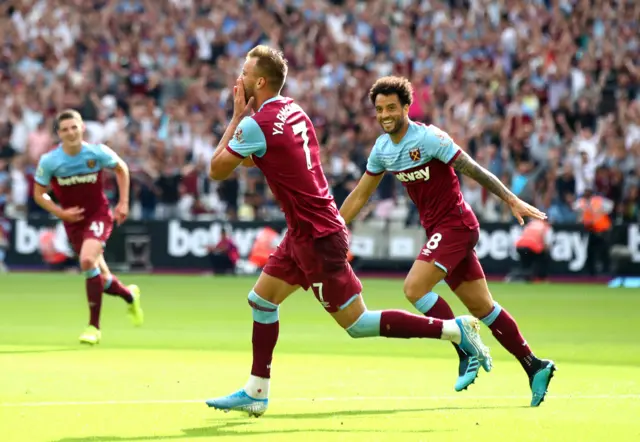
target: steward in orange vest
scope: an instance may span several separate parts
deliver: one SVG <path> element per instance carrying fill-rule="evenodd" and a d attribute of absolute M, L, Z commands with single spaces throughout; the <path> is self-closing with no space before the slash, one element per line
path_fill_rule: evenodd
<path fill-rule="evenodd" d="M 551 228 L 548 222 L 543 220 L 534 220 L 527 223 L 515 245 L 520 258 L 520 268 L 511 274 L 509 279 L 512 280 L 518 279 L 528 281 L 546 279 L 547 275 L 548 259 L 548 250 L 551 234 Z"/>
<path fill-rule="evenodd" d="M 601 270 L 605 274 L 609 272 L 609 249 L 610 251 L 609 237 L 612 225 L 610 214 L 614 210 L 614 205 L 613 201 L 599 195 L 594 194 L 592 189 L 586 189 L 582 197 L 575 202 L 574 208 L 579 214 L 579 218 L 588 234 L 587 259 L 585 264 L 586 268 L 591 275 L 596 275 L 598 264 L 600 264 Z"/>

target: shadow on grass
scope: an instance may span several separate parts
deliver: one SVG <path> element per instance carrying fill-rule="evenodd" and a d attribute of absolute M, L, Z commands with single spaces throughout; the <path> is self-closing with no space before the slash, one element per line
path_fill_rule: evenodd
<path fill-rule="evenodd" d="M 373 428 L 369 430 L 357 429 L 319 429 L 315 428 L 283 429 L 266 429 L 262 427 L 253 431 L 250 426 L 254 425 L 255 418 L 242 418 L 225 421 L 210 419 L 210 426 L 195 428 L 182 429 L 182 434 L 164 435 L 154 435 L 134 437 L 100 436 L 95 436 L 79 438 L 64 438 L 53 442 L 112 442 L 190 439 L 221 436 L 231 437 L 236 436 L 245 437 L 280 434 L 284 435 L 288 434 L 333 433 L 341 434 L 378 433 L 407 434 L 440 433 L 457 431 L 452 429 L 435 430 L 427 428 L 419 430 L 402 430 L 398 429 L 380 430 Z M 332 419 L 355 417 L 377 416 L 407 413 L 445 411 L 450 410 L 478 410 L 528 408 L 517 406 L 489 406 L 485 407 L 450 407 L 380 410 L 353 410 L 316 413 L 318 412 L 270 414 L 261 420 Z"/>
<path fill-rule="evenodd" d="M 86 348 L 76 346 L 76 347 L 53 348 L 43 349 L 32 349 L 10 350 L 0 350 L 0 355 L 7 354 L 39 354 L 44 353 L 65 352 L 78 351 L 82 351 Z"/>

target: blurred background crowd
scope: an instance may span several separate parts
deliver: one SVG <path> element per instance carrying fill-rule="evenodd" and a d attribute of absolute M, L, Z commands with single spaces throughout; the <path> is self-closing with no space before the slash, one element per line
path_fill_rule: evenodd
<path fill-rule="evenodd" d="M 291 67 L 284 94 L 294 97 L 313 119 L 322 146 L 324 167 L 339 205 L 363 173 L 371 146 L 380 132 L 366 93 L 377 77 L 392 74 L 410 77 L 416 92 L 409 116 L 414 120 L 437 125 L 451 134 L 458 144 L 504 181 L 517 194 L 549 213 L 552 223 L 576 222 L 574 202 L 588 188 L 613 201 L 616 220 L 638 220 L 640 211 L 640 100 L 637 93 L 640 76 L 640 2 L 593 0 L 374 0 L 370 1 L 280 0 L 5 0 L 0 3 L 0 218 L 42 214 L 31 198 L 32 176 L 39 157 L 56 144 L 52 118 L 63 108 L 76 108 L 87 122 L 86 140 L 109 145 L 125 159 L 132 171 L 132 216 L 139 219 L 209 216 L 231 220 L 276 219 L 282 216 L 259 171 L 243 168 L 230 180 L 218 184 L 207 179 L 207 166 L 231 112 L 230 90 L 248 50 L 260 42 L 282 48 Z M 417 215 L 393 176 L 385 177 L 366 216 L 417 223 Z M 462 179 L 464 196 L 483 222 L 510 219 L 503 206 L 471 180 Z M 109 198 L 117 198 L 115 180 L 107 180 Z"/>

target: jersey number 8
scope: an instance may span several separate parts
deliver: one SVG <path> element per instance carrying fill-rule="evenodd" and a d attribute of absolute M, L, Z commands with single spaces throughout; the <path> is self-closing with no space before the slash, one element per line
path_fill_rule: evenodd
<path fill-rule="evenodd" d="M 442 239 L 442 234 L 438 233 L 436 233 L 431 236 L 426 244 L 427 249 L 433 250 L 437 248 L 439 244 L 439 243 Z"/>

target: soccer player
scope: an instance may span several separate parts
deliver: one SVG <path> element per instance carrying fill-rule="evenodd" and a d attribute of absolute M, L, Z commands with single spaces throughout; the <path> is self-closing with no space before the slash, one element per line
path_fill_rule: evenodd
<path fill-rule="evenodd" d="M 244 388 L 228 396 L 208 400 L 207 405 L 216 409 L 243 411 L 254 416 L 261 416 L 267 409 L 272 356 L 279 334 L 279 305 L 300 287 L 307 290 L 311 287 L 316 298 L 335 320 L 352 337 L 426 338 L 450 340 L 476 357 L 488 372 L 491 367 L 491 358 L 478 333 L 479 321 L 469 315 L 445 321 L 396 310 L 372 311 L 367 309 L 361 296 L 362 286 L 347 261 L 348 237 L 346 226 L 329 191 L 327 181 L 321 166 L 318 140 L 311 120 L 293 100 L 280 95 L 287 73 L 287 64 L 281 53 L 266 46 L 257 46 L 248 53 L 243 69 L 234 89 L 234 114 L 211 160 L 210 178 L 223 181 L 237 166 L 255 164 L 263 173 L 286 218 L 288 230 L 277 250 L 271 255 L 248 298 L 253 314 L 253 363 L 250 377 Z"/>
<path fill-rule="evenodd" d="M 141 307 L 139 287 L 132 285 L 125 287 L 109 270 L 103 256 L 103 249 L 112 231 L 114 218 L 103 190 L 102 170 L 106 168 L 115 170 L 120 198 L 115 211 L 115 220 L 119 225 L 125 221 L 128 215 L 130 178 L 127 165 L 108 146 L 89 144 L 83 141 L 84 123 L 79 113 L 73 110 L 65 110 L 59 114 L 56 120 L 57 132 L 61 140 L 61 144 L 41 157 L 36 172 L 34 188 L 34 199 L 43 208 L 63 221 L 72 248 L 79 257 L 80 265 L 86 279 L 86 291 L 90 313 L 89 325 L 79 338 L 81 343 L 95 345 L 101 340 L 100 319 L 103 292 L 121 298 L 129 305 L 128 313 L 134 325 L 138 326 L 143 324 L 143 311 Z M 50 185 L 60 205 L 56 204 L 47 193 Z"/>
<path fill-rule="evenodd" d="M 374 84 L 369 94 L 376 111 L 377 119 L 385 134 L 378 137 L 368 160 L 366 173 L 339 210 L 348 225 L 366 203 L 379 184 L 385 171 L 392 172 L 406 189 L 409 196 L 419 210 L 422 227 L 426 229 L 427 240 L 405 280 L 404 292 L 409 301 L 423 314 L 446 320 L 455 316 L 445 300 L 432 291 L 436 284 L 443 279 L 471 312 L 492 330 L 494 337 L 519 360 L 527 374 L 532 392 L 531 406 L 538 406 L 544 399 L 555 365 L 553 361 L 537 359 L 522 336 L 515 321 L 507 311 L 492 299 L 483 270 L 474 250 L 479 237 L 479 224 L 477 218 L 462 197 L 456 171 L 474 179 L 509 205 L 513 214 L 522 226 L 524 217 L 545 219 L 546 215 L 518 198 L 492 174 L 480 166 L 455 144 L 448 134 L 436 127 L 412 122 L 407 116 L 413 93 L 410 81 L 401 77 L 383 77 Z M 479 370 L 479 362 L 454 343 L 460 359 L 459 376 L 454 388 L 460 392 L 474 382 Z"/>

